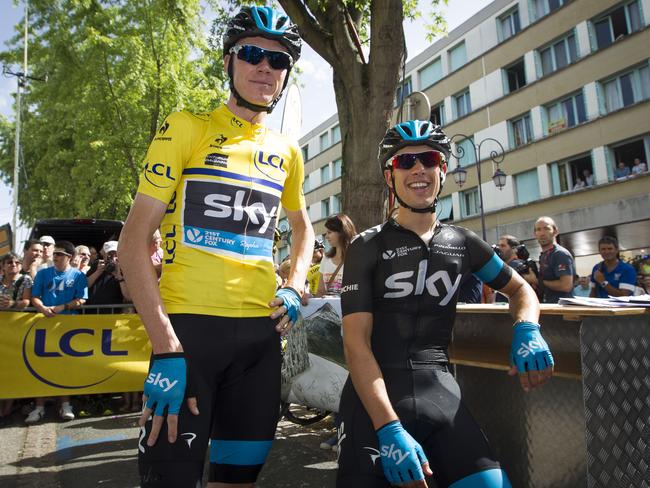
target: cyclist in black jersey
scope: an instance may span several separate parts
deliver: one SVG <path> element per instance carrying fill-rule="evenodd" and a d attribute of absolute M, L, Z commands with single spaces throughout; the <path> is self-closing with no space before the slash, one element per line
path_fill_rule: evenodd
<path fill-rule="evenodd" d="M 553 361 L 548 347 L 538 330 L 539 304 L 530 286 L 499 259 L 489 245 L 465 228 L 439 224 L 435 212 L 437 197 L 445 180 L 450 144 L 442 130 L 428 121 L 407 121 L 389 129 L 380 145 L 379 158 L 386 182 L 400 204 L 395 217 L 358 235 L 349 247 L 345 262 L 342 296 L 344 346 L 350 376 L 344 388 L 340 407 L 342 422 L 339 432 L 339 468 L 337 482 L 339 488 L 377 488 L 390 486 L 427 487 L 426 477 L 433 476 L 438 487 L 471 488 L 503 488 L 511 486 L 480 429 L 462 402 L 459 388 L 448 368 L 448 348 L 455 316 L 459 287 L 464 275 L 472 273 L 490 286 L 509 296 L 514 324 L 511 375 L 517 374 L 524 391 L 540 386 L 552 375 Z"/>
<path fill-rule="evenodd" d="M 140 419 L 141 432 L 138 444 L 141 485 L 147 488 L 200 488 L 208 444 L 210 466 L 208 487 L 252 487 L 265 461 L 274 436 L 279 414 L 281 353 L 280 338 L 297 318 L 306 273 L 311 260 L 314 235 L 306 210 L 302 189 L 304 169 L 301 153 L 296 142 L 262 125 L 279 99 L 301 50 L 301 38 L 288 16 L 269 7 L 244 7 L 228 24 L 223 41 L 224 64 L 230 78 L 231 98 L 209 114 L 173 113 L 165 120 L 150 146 L 137 195 L 122 232 L 119 247 L 120 260 L 136 306 L 151 342 L 153 353 L 144 388 L 146 407 Z M 292 267 L 286 284 L 277 291 L 272 257 L 273 237 L 280 206 L 284 208 L 293 230 L 291 257 Z M 149 239 L 159 224 L 165 241 L 160 286 L 149 256 Z"/>

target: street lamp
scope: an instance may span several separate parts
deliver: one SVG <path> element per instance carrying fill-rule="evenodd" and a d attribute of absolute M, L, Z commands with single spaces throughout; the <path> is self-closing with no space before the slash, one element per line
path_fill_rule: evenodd
<path fill-rule="evenodd" d="M 456 134 L 449 139 L 455 143 L 457 152 L 450 154 L 456 159 L 458 164 L 452 172 L 453 179 L 460 188 L 464 185 L 467 179 L 467 170 L 459 165 L 461 160 L 465 154 L 465 148 L 460 144 L 468 141 L 474 150 L 478 181 L 478 186 L 482 235 L 483 240 L 486 241 L 486 233 L 484 209 L 483 197 L 481 183 L 481 147 L 485 142 L 490 141 L 494 143 L 498 146 L 499 150 L 491 150 L 489 154 L 489 159 L 496 165 L 496 169 L 492 177 L 493 182 L 498 189 L 502 190 L 506 183 L 507 174 L 498 167 L 504 161 L 504 149 L 501 143 L 493 138 L 485 138 L 477 146 L 471 138 L 463 134 Z"/>

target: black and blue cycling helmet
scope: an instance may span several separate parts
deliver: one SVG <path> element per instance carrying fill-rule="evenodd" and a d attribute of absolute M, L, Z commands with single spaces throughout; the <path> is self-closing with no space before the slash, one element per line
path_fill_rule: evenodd
<path fill-rule="evenodd" d="M 301 55 L 302 40 L 299 34 L 297 26 L 293 24 L 287 15 L 270 7 L 262 7 L 252 6 L 242 8 L 239 13 L 230 19 L 223 37 L 223 56 L 230 54 L 230 49 L 241 39 L 248 37 L 262 37 L 279 42 L 286 48 L 295 65 Z M 228 70 L 230 81 L 230 88 L 237 100 L 238 105 L 243 106 L 251 110 L 259 112 L 265 111 L 269 113 L 273 110 L 286 87 L 289 77 L 287 72 L 282 89 L 276 98 L 269 106 L 257 105 L 244 100 L 236 90 L 234 86 L 232 69 L 234 63 L 230 63 Z"/>
<path fill-rule="evenodd" d="M 451 146 L 450 141 L 439 125 L 435 125 L 431 121 L 409 120 L 398 124 L 388 129 L 379 146 L 378 157 L 381 171 L 388 170 L 392 171 L 391 158 L 403 147 L 425 145 L 441 153 L 445 156 L 445 161 L 448 161 L 451 153 Z M 403 206 L 415 212 L 421 213 L 428 212 L 434 212 L 437 201 L 437 196 L 432 206 L 421 209 L 415 209 L 403 202 L 394 189 L 394 177 L 393 179 L 393 191 L 398 202 Z M 440 193 L 445 182 L 447 170 L 447 164 L 442 164 L 440 170 Z"/>

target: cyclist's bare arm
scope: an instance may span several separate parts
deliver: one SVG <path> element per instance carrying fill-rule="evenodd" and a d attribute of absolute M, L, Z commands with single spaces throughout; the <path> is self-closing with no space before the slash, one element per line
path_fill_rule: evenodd
<path fill-rule="evenodd" d="M 158 287 L 158 278 L 149 254 L 151 237 L 160 224 L 168 205 L 144 194 L 137 194 L 120 236 L 118 252 L 120 265 L 133 302 L 137 309 L 151 342 L 154 354 L 182 351 L 182 347 L 174 332 L 164 307 Z"/>

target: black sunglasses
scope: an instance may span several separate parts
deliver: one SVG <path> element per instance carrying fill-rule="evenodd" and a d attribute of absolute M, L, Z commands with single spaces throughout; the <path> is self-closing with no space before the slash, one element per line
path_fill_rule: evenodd
<path fill-rule="evenodd" d="M 408 170 L 412 168 L 418 159 L 426 168 L 432 168 L 436 166 L 441 166 L 446 163 L 445 155 L 441 152 L 432 150 L 420 153 L 408 153 L 396 155 L 392 159 L 392 165 L 393 169 L 401 169 Z"/>
<path fill-rule="evenodd" d="M 268 50 L 252 45 L 237 45 L 230 48 L 230 53 L 236 54 L 239 59 L 253 65 L 257 65 L 266 57 L 271 67 L 276 70 L 289 69 L 292 67 L 293 62 L 291 56 L 285 52 Z"/>

